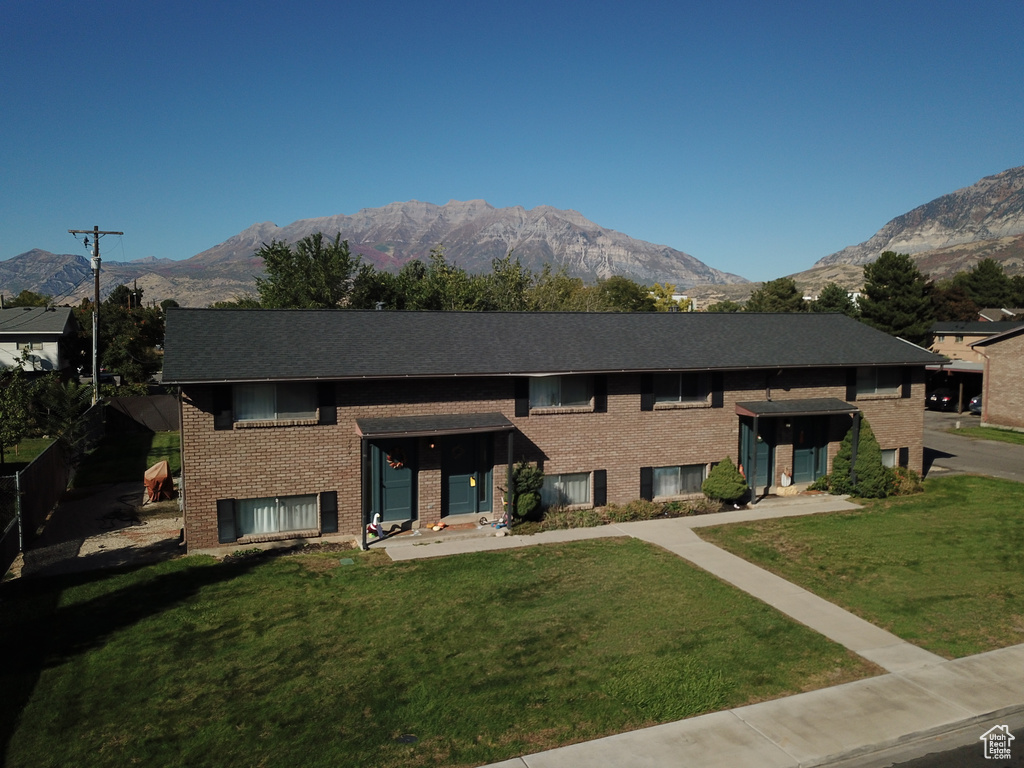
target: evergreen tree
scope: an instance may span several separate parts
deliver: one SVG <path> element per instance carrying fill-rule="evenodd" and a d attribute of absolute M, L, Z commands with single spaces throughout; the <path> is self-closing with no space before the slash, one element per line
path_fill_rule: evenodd
<path fill-rule="evenodd" d="M 926 344 L 933 319 L 933 314 L 927 281 L 908 255 L 886 251 L 874 262 L 864 266 L 865 285 L 859 304 L 862 320 L 869 325 L 890 334 L 918 344 Z"/>
<path fill-rule="evenodd" d="M 979 261 L 976 265 L 966 272 L 960 273 L 954 278 L 954 283 L 960 286 L 978 307 L 1007 307 L 1013 295 L 1012 285 L 1001 265 L 991 258 L 986 258 Z"/>
<path fill-rule="evenodd" d="M 892 472 L 882 464 L 881 451 L 879 445 L 867 420 L 862 417 L 859 429 L 859 439 L 855 469 L 856 483 L 851 480 L 851 464 L 853 440 L 853 431 L 852 426 L 844 437 L 837 455 L 834 460 L 829 485 L 830 492 L 837 495 L 850 494 L 863 498 L 883 498 L 887 496 L 892 485 Z"/>
<path fill-rule="evenodd" d="M 702 484 L 701 489 L 705 496 L 711 499 L 726 502 L 735 502 L 744 496 L 748 489 L 746 480 L 728 456 L 721 461 L 716 464 Z"/>
<path fill-rule="evenodd" d="M 823 287 L 817 299 L 810 304 L 810 311 L 817 313 L 841 313 L 851 317 L 857 317 L 859 313 L 857 306 L 846 289 L 831 281 Z"/>
<path fill-rule="evenodd" d="M 808 308 L 801 292 L 792 278 L 785 277 L 767 282 L 751 294 L 744 311 L 749 312 L 765 312 L 780 313 L 805 312 Z"/>

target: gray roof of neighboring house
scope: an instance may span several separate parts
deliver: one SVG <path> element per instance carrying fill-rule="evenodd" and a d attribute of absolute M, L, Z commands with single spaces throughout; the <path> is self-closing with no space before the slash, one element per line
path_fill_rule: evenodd
<path fill-rule="evenodd" d="M 990 321 L 996 322 L 1016 315 L 1024 315 L 1024 308 L 1007 308 L 991 307 L 989 308 L 983 308 L 979 310 L 979 316 L 986 318 Z"/>
<path fill-rule="evenodd" d="M 406 312 L 327 310 L 248 310 L 171 308 L 167 314 L 163 379 L 165 383 L 366 378 L 526 375 L 551 373 L 736 369 L 874 365 L 925 365 L 946 359 L 839 314 L 601 313 Z"/>
<path fill-rule="evenodd" d="M 989 346 L 1014 337 L 1024 332 L 1024 324 L 1018 324 L 1006 322 L 999 322 L 998 326 L 1005 326 L 1005 330 L 1000 333 L 992 335 L 986 338 L 970 344 L 971 347 L 980 347 Z"/>
<path fill-rule="evenodd" d="M 1024 321 L 1001 321 L 997 322 L 985 321 L 944 321 L 934 323 L 929 330 L 934 334 L 992 335 L 1004 332 L 1020 325 L 1024 325 Z"/>
<path fill-rule="evenodd" d="M 72 309 L 64 307 L 20 307 L 0 309 L 0 335 L 9 336 L 22 336 L 46 334 L 60 335 L 74 329 L 74 322 Z"/>

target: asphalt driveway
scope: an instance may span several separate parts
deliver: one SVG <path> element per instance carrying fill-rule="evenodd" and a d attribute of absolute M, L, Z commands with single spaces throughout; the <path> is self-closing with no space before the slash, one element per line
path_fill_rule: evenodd
<path fill-rule="evenodd" d="M 951 434 L 945 431 L 956 427 L 958 421 L 962 427 L 980 426 L 980 416 L 968 413 L 961 414 L 926 411 L 924 422 L 924 472 L 926 477 L 934 477 L 949 474 L 982 474 L 1024 483 L 1024 446 L 986 440 L 980 440 Z"/>

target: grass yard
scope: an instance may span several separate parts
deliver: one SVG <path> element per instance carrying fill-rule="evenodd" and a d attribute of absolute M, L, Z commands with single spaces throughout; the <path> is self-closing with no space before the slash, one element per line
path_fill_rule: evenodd
<path fill-rule="evenodd" d="M 74 487 L 79 488 L 98 484 L 134 481 L 142 481 L 146 469 L 161 460 L 168 460 L 172 477 L 180 474 L 180 433 L 176 431 L 165 432 L 110 435 L 104 438 L 95 449 L 84 457 L 73 480 Z"/>
<path fill-rule="evenodd" d="M 915 644 L 951 659 L 1024 642 L 1024 484 L 975 476 L 957 476 L 925 481 L 925 494 L 865 503 L 865 511 L 773 520 L 703 529 L 699 535 L 804 587 Z"/>
<path fill-rule="evenodd" d="M 8 766 L 241 765 L 278 766 L 470 766 L 875 674 L 879 671 L 841 647 L 658 548 L 633 539 L 610 539 L 394 564 L 381 552 L 242 557 L 223 563 L 194 556 L 126 572 L 8 583 L 1 586 L 0 636 L 20 661 L 0 671 L 0 744 Z"/>
<path fill-rule="evenodd" d="M 6 461 L 11 462 L 20 462 L 26 464 L 32 461 L 54 442 L 53 438 L 44 437 L 40 438 L 27 438 L 21 441 L 18 445 L 13 447 L 5 446 L 4 452 Z"/>
<path fill-rule="evenodd" d="M 953 434 L 972 438 L 990 440 L 1009 443 L 1019 445 L 1024 445 L 1024 432 L 988 427 L 964 427 L 959 429 L 952 429 L 948 431 Z"/>

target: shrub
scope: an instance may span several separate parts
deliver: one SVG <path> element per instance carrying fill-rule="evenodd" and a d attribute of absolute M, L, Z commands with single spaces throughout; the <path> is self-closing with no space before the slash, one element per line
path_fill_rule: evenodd
<path fill-rule="evenodd" d="M 544 473 L 537 466 L 528 464 L 524 459 L 514 466 L 512 482 L 515 499 L 515 514 L 521 519 L 525 520 L 532 519 L 540 507 L 540 491 L 543 485 Z"/>
<path fill-rule="evenodd" d="M 892 472 L 882 464 L 880 447 L 867 420 L 862 418 L 859 431 L 859 442 L 855 467 L 856 485 L 851 481 L 850 474 L 853 434 L 852 426 L 844 437 L 837 455 L 833 462 L 833 471 L 830 477 L 828 490 L 835 495 L 849 494 L 864 498 L 883 498 L 887 496 L 892 485 Z"/>
<path fill-rule="evenodd" d="M 613 505 L 608 505 L 605 510 L 605 516 L 608 522 L 614 523 L 653 519 L 663 515 L 665 511 L 665 505 L 643 499 L 637 499 L 623 506 Z"/>
<path fill-rule="evenodd" d="M 891 472 L 892 481 L 889 494 L 895 496 L 912 495 L 923 491 L 923 486 L 920 478 L 917 473 L 910 469 L 905 467 L 895 467 Z"/>
<path fill-rule="evenodd" d="M 725 457 L 722 461 L 715 465 L 702 485 L 701 490 L 708 498 L 725 502 L 734 502 L 742 497 L 747 491 L 747 485 L 746 480 L 733 463 L 729 457 Z"/>

